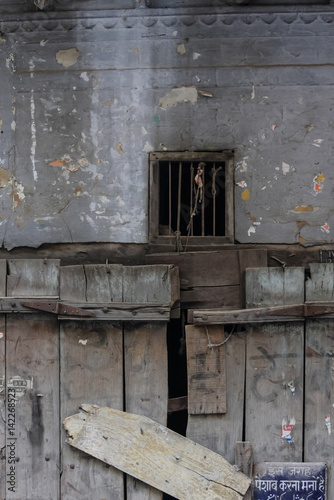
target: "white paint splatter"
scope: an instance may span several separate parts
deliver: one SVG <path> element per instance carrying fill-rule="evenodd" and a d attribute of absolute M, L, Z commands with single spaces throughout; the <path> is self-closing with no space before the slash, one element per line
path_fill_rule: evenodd
<path fill-rule="evenodd" d="M 284 162 L 282 162 L 282 169 L 283 175 L 287 175 L 290 171 L 291 167 L 290 165 Z"/>
<path fill-rule="evenodd" d="M 1 331 L 0 334 L 0 339 L 3 339 L 4 335 Z"/>
<path fill-rule="evenodd" d="M 85 340 L 81 339 L 78 341 L 79 344 L 86 345 L 88 341 L 88 339 Z"/>
<path fill-rule="evenodd" d="M 256 229 L 252 224 L 248 230 L 248 236 L 251 236 L 252 233 L 256 234 L 254 233 L 256 233 Z"/>
<path fill-rule="evenodd" d="M 56 56 L 57 62 L 65 67 L 69 67 L 77 63 L 78 58 L 81 56 L 81 52 L 79 51 L 75 48 L 69 48 L 71 49 L 61 50 L 56 53 Z"/>
<path fill-rule="evenodd" d="M 174 36 L 177 36 L 178 32 L 179 31 L 175 31 L 171 34 Z"/>
<path fill-rule="evenodd" d="M 35 161 L 36 147 L 37 143 L 36 136 L 35 112 L 35 110 L 34 90 L 31 90 L 30 104 L 31 118 L 31 139 L 32 137 L 31 153 L 30 157 L 32 165 L 33 171 L 33 175 L 34 181 L 37 181 L 38 176 L 37 174 Z"/>
<path fill-rule="evenodd" d="M 154 147 L 147 141 L 145 144 L 144 148 L 141 150 L 144 152 L 150 152 L 154 151 Z"/>
<path fill-rule="evenodd" d="M 40 41 L 40 45 L 42 46 L 45 46 L 48 42 L 48 40 L 44 40 L 44 39 Z"/>
<path fill-rule="evenodd" d="M 200 53 L 194 52 L 193 53 L 193 57 L 192 55 L 193 59 L 193 60 L 197 60 L 201 55 Z"/>
<path fill-rule="evenodd" d="M 124 206 L 125 204 L 124 200 L 120 197 L 122 196 L 118 196 L 117 195 L 116 200 L 119 204 L 119 205 Z"/>
<path fill-rule="evenodd" d="M 321 139 L 316 139 L 314 140 L 312 145 L 316 147 L 321 147 L 321 143 L 325 140 Z"/>
<path fill-rule="evenodd" d="M 242 188 L 243 188 L 247 187 L 247 183 L 243 180 L 244 181 L 237 182 L 236 185 L 237 185 Z"/>
<path fill-rule="evenodd" d="M 11 128 L 14 132 L 16 129 L 16 121 L 13 120 L 11 124 Z"/>
<path fill-rule="evenodd" d="M 255 87 L 253 84 L 252 89 L 251 95 L 251 99 L 252 101 L 255 97 Z"/>
<path fill-rule="evenodd" d="M 148 135 L 148 133 L 144 126 L 141 127 L 141 132 L 143 136 Z"/>
<path fill-rule="evenodd" d="M 15 65 L 14 62 L 15 57 L 13 53 L 10 53 L 9 57 L 7 58 L 6 59 L 6 67 L 14 72 L 16 71 Z"/>
<path fill-rule="evenodd" d="M 87 72 L 83 72 L 80 74 L 80 78 L 84 79 L 83 80 L 88 82 L 89 80 L 89 76 L 88 78 Z"/>
<path fill-rule="evenodd" d="M 240 169 L 240 172 L 247 172 L 248 168 L 248 165 L 246 161 L 249 157 L 247 156 L 243 158 L 242 161 L 237 163 L 236 171 Z"/>
<path fill-rule="evenodd" d="M 163 109 L 167 109 L 167 108 L 175 106 L 180 103 L 185 102 L 190 102 L 194 105 L 197 101 L 198 97 L 198 90 L 194 87 L 181 87 L 179 88 L 174 88 L 163 97 L 159 101 L 159 106 Z"/>

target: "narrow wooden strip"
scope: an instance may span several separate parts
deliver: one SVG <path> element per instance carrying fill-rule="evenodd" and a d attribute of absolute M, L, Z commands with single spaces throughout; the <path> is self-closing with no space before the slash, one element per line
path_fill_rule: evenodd
<path fill-rule="evenodd" d="M 0 296 L 4 296 L 6 295 L 7 275 L 7 262 L 5 259 L 1 259 L 0 262 Z"/>
<path fill-rule="evenodd" d="M 194 187 L 194 171 L 193 162 L 191 162 L 190 171 L 190 213 L 190 217 L 194 209 L 193 205 Z M 191 229 L 190 233 L 192 237 L 193 235 L 193 222 L 190 229 Z M 190 220 L 189 218 L 189 222 L 190 224 Z"/>
<path fill-rule="evenodd" d="M 59 273 L 60 261 L 56 259 L 26 259 L 22 260 L 8 260 L 7 293 L 7 297 L 18 296 L 26 296 L 59 295 Z"/>
<path fill-rule="evenodd" d="M 221 498 L 228 500 L 241 500 L 250 483 L 249 478 L 238 472 L 221 456 L 187 439 L 146 417 L 121 412 L 105 407 L 101 407 L 85 404 L 80 413 L 66 419 L 64 425 L 69 435 L 68 442 L 73 446 L 94 456 L 99 459 L 116 467 L 179 499 L 207 500 Z"/>
<path fill-rule="evenodd" d="M 6 411 L 6 390 L 5 367 L 5 344 L 6 340 L 5 323 L 5 316 L 0 317 L 0 498 L 5 499 L 7 494 L 5 494 L 7 486 L 6 481 L 6 452 L 6 417 L 5 419 Z M 0 270 L 0 284 L 3 276 Z"/>
<path fill-rule="evenodd" d="M 246 269 L 251 268 L 256 268 L 267 267 L 268 263 L 267 250 L 265 249 L 243 249 L 238 251 L 239 259 L 240 284 L 241 288 L 241 294 L 240 292 L 241 300 L 241 307 L 246 307 L 246 299 L 245 301 L 246 293 L 246 280 L 245 273 Z"/>
<path fill-rule="evenodd" d="M 203 181 L 202 193 L 201 212 L 201 235 L 204 236 L 205 236 L 205 166 L 203 166 L 202 183 Z"/>
<path fill-rule="evenodd" d="M 177 212 L 177 231 L 180 232 L 180 228 L 181 210 L 181 205 L 182 185 L 182 162 L 179 162 L 179 169 L 178 188 L 178 193 Z"/>
<path fill-rule="evenodd" d="M 227 341 L 225 345 L 226 352 L 227 394 L 227 411 L 225 414 L 205 415 L 188 415 L 187 437 L 206 447 L 218 453 L 232 463 L 234 462 L 235 456 L 234 446 L 236 441 L 240 441 L 243 437 L 244 398 L 245 378 L 245 333 L 241 332 L 234 332 Z M 225 340 L 228 336 L 225 332 Z"/>
<path fill-rule="evenodd" d="M 226 413 L 226 384 L 225 361 L 225 349 L 224 345 L 218 345 L 223 343 L 225 338 L 223 327 L 199 327 L 188 325 L 186 329 L 187 361 L 188 387 L 188 414 L 213 414 Z"/>

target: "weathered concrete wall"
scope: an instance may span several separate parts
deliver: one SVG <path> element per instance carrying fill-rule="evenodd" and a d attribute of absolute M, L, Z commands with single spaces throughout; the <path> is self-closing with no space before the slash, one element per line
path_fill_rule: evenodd
<path fill-rule="evenodd" d="M 333 198 L 334 176 L 332 165 L 334 91 L 334 9 L 325 6 L 297 12 L 282 8 L 276 12 L 245 7 L 220 9 L 162 10 L 139 8 L 129 1 L 129 10 L 71 13 L 43 12 L 19 16 L 7 14 L 1 24 L 0 56 L 1 72 L 0 116 L 2 121 L 0 164 L 0 240 L 6 248 L 56 242 L 121 242 L 146 243 L 147 236 L 148 151 L 216 150 L 231 149 L 236 150 L 235 225 L 237 241 L 247 243 L 301 243 L 305 245 L 332 241 L 334 232 Z M 199 94 L 201 90 L 213 92 L 211 98 Z"/>

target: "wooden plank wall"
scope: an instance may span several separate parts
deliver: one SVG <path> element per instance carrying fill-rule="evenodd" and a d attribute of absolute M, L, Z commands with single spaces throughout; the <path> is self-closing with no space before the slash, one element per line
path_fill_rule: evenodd
<path fill-rule="evenodd" d="M 305 461 L 326 462 L 328 466 L 328 498 L 334 498 L 334 411 L 333 407 L 334 399 L 334 319 L 309 319 L 306 324 L 305 393 Z M 334 263 L 326 264 L 310 264 L 310 276 L 306 283 L 306 300 L 334 300 Z"/>
<path fill-rule="evenodd" d="M 60 467 L 59 426 L 59 335 L 58 321 L 45 313 L 28 315 L 8 315 L 6 323 L 6 377 L 8 394 L 13 382 L 29 384 L 27 390 L 20 391 L 20 386 L 16 386 L 15 393 L 16 400 L 15 407 L 7 408 L 7 428 L 10 421 L 16 424 L 9 430 L 14 431 L 14 436 L 7 431 L 7 474 L 13 472 L 15 487 L 11 489 L 7 487 L 6 500 L 21 500 L 25 498 L 37 500 L 53 500 L 59 497 L 59 473 Z M 8 261 L 7 296 L 59 296 L 59 260 L 35 261 Z M 11 470 L 10 452 L 15 461 Z M 10 412 L 16 419 L 8 416 Z"/>
<path fill-rule="evenodd" d="M 5 425 L 6 419 L 6 408 L 5 404 L 6 396 L 5 363 L 5 342 L 6 338 L 5 323 L 5 318 L 2 314 L 0 317 L 0 478 L 6 478 L 6 429 Z M 0 260 L 0 296 L 4 297 L 6 294 L 6 279 L 7 273 L 5 260 Z M 2 479 L 0 482 L 0 497 L 1 499 L 5 498 L 6 482 Z"/>
<path fill-rule="evenodd" d="M 105 405 L 118 410 L 123 410 L 123 341 L 122 324 L 116 325 L 108 321 L 63 321 L 60 323 L 61 347 L 60 393 L 61 397 L 61 422 L 70 415 L 75 414 L 82 403 Z M 124 499 L 124 478 L 121 472 L 67 445 L 65 441 L 66 435 L 62 431 L 62 458 L 61 499 L 86 497 L 93 492 L 96 498 L 111 498 L 118 500 Z M 119 265 L 87 265 L 83 266 L 70 266 L 61 268 L 60 279 L 60 299 L 94 303 L 101 302 L 122 302 L 122 283 L 123 267 Z"/>

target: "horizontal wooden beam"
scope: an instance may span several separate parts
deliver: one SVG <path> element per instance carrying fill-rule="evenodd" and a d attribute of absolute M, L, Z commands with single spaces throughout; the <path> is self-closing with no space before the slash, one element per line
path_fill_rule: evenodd
<path fill-rule="evenodd" d="M 192 311 L 192 320 L 194 324 L 202 325 L 221 324 L 236 324 L 280 322 L 295 321 L 303 321 L 307 318 L 317 317 L 318 318 L 330 318 L 334 317 L 334 301 L 322 302 L 316 302 L 309 302 L 302 304 L 285 305 L 245 309 L 231 310 L 215 310 L 205 309 Z"/>

